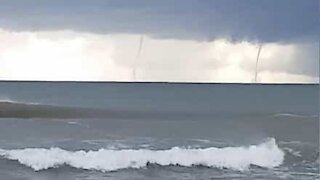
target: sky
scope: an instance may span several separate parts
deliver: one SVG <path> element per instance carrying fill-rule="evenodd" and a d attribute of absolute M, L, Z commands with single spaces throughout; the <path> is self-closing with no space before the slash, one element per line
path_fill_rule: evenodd
<path fill-rule="evenodd" d="M 184 82 L 224 82 L 251 83 L 254 79 L 257 53 L 260 45 L 262 45 L 258 66 L 258 76 L 257 81 L 263 83 L 319 83 L 319 8 L 318 0 L 164 0 L 159 1 L 141 0 L 30 0 L 26 1 L 16 0 L 0 0 L 0 80 L 93 81 L 149 81 Z"/>

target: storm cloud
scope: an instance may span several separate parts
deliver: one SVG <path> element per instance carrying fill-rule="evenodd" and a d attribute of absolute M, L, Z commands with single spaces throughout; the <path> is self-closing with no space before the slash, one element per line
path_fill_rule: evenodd
<path fill-rule="evenodd" d="M 254 76 L 258 46 L 263 45 L 258 67 L 258 82 L 267 83 L 319 83 L 319 13 L 317 0 L 0 0 L 0 80 L 28 80 L 115 81 L 157 81 L 202 82 L 252 82 Z"/>
<path fill-rule="evenodd" d="M 200 41 L 211 41 L 215 39 L 224 38 L 234 41 L 277 42 L 281 42 L 285 43 L 295 41 L 318 41 L 319 23 L 318 0 L 312 0 L 196 0 L 163 0 L 159 1 L 141 0 L 58 0 L 51 1 L 45 0 L 30 0 L 26 1 L 16 0 L 2 0 L 0 3 L 0 27 L 10 30 L 21 31 L 60 30 L 70 30 L 104 34 L 115 33 L 146 34 L 152 37 L 157 38 L 190 39 Z"/>

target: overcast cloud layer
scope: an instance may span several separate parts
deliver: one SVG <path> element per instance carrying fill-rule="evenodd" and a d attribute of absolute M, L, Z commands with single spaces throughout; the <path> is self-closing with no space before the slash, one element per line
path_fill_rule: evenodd
<path fill-rule="evenodd" d="M 263 45 L 258 68 L 259 72 L 258 81 L 269 83 L 319 83 L 319 21 L 318 0 L 0 0 L 0 79 L 11 80 L 36 80 L 109 81 L 172 81 L 195 82 L 252 82 L 254 75 L 256 58 L 259 45 Z M 141 54 L 136 57 L 141 42 Z M 142 36 L 145 41 L 139 42 Z"/>
<path fill-rule="evenodd" d="M 16 30 L 66 30 L 85 31 L 97 33 L 131 33 L 146 34 L 157 37 L 193 39 L 200 40 L 212 40 L 218 38 L 228 38 L 234 40 L 245 40 L 267 42 L 281 42 L 301 40 L 313 40 L 318 37 L 319 28 L 318 23 L 319 23 L 318 0 L 155 0 L 53 0 L 0 0 L 0 27 Z"/>
<path fill-rule="evenodd" d="M 163 39 L 155 39 L 145 36 L 143 49 L 138 60 L 136 55 L 139 44 L 140 35 L 123 34 L 113 35 L 104 35 L 67 31 L 29 32 L 11 32 L 0 30 L 0 41 L 5 43 L 0 45 L 0 78 L 10 80 L 14 79 L 27 80 L 45 80 L 98 81 L 157 81 L 202 82 L 252 82 L 255 69 L 256 56 L 258 45 L 248 42 L 231 42 L 225 39 L 217 39 L 211 42 L 202 42 L 187 40 Z M 275 83 L 318 82 L 318 66 L 316 46 L 308 43 L 290 44 L 265 43 L 261 54 L 259 68 L 259 82 Z M 131 75 L 135 68 L 136 78 Z"/>

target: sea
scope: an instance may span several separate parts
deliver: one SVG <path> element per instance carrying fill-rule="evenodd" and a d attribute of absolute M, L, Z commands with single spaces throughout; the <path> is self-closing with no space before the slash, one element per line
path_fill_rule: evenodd
<path fill-rule="evenodd" d="M 150 83 L 82 82 L 19 82 L 1 81 L 0 86 L 0 180 L 7 180 L 170 180 L 245 179 L 301 179 L 305 180 L 319 179 L 319 84 L 221 84 L 199 83 Z"/>

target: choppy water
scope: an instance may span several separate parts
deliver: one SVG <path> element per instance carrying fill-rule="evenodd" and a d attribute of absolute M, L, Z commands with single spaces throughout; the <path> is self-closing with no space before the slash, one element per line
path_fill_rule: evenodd
<path fill-rule="evenodd" d="M 319 114 L 319 85 L 252 85 L 230 84 L 176 84 L 154 83 L 70 83 L 0 82 L 0 179 L 160 179 L 319 179 Z"/>

